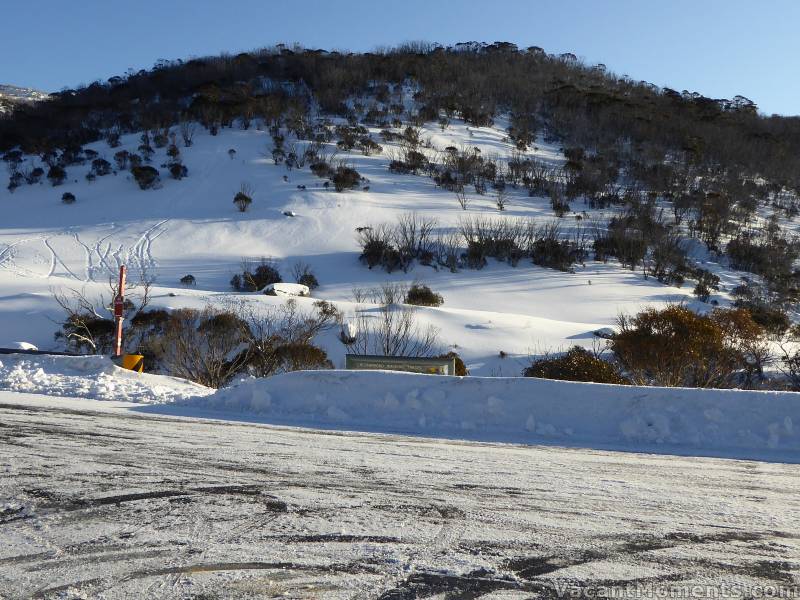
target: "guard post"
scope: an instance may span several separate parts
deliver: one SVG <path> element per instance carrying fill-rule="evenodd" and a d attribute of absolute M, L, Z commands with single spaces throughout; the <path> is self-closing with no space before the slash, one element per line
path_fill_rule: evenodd
<path fill-rule="evenodd" d="M 119 359 L 122 355 L 122 341 L 124 313 L 124 296 L 126 277 L 126 269 L 125 265 L 120 265 L 118 292 L 114 300 L 113 306 L 115 322 L 115 335 L 114 358 Z"/>

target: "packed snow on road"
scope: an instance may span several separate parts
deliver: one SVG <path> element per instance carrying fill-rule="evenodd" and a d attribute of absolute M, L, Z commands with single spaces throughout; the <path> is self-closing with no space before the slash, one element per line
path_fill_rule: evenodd
<path fill-rule="evenodd" d="M 416 438 L 388 435 L 320 431 L 149 414 L 135 411 L 154 406 L 0 392 L 0 529 L 0 598 L 241 598 L 264 597 L 319 598 L 530 598 L 626 589 L 640 594 L 697 589 L 792 590 L 800 563 L 799 474 L 796 465 Z"/>

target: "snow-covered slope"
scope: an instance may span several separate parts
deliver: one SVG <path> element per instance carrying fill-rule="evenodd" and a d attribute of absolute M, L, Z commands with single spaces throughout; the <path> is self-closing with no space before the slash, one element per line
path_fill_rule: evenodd
<path fill-rule="evenodd" d="M 531 354 L 574 344 L 591 345 L 593 329 L 612 324 L 620 311 L 635 311 L 648 304 L 691 298 L 691 286 L 669 287 L 612 263 L 589 262 L 573 274 L 537 267 L 525 261 L 515 268 L 491 261 L 485 269 L 450 272 L 417 265 L 409 273 L 369 270 L 358 261 L 357 227 L 389 222 L 410 211 L 437 220 L 440 228 L 456 228 L 461 218 L 473 216 L 553 220 L 548 198 L 528 197 L 524 190 L 510 190 L 508 210 L 499 214 L 492 195 L 471 195 L 469 209 L 461 211 L 453 194 L 436 187 L 428 177 L 389 173 L 391 143 L 378 155 L 338 153 L 368 179 L 368 189 L 336 193 L 306 169 L 287 170 L 268 159 L 273 144 L 267 131 L 225 129 L 213 137 L 199 127 L 193 146 L 180 148 L 189 177 L 176 182 L 161 168 L 161 189 L 141 191 L 126 170 L 87 182 L 88 165 L 68 167 L 67 182 L 54 188 L 47 181 L 0 192 L 3 218 L 0 222 L 0 346 L 23 340 L 52 349 L 56 322 L 64 317 L 52 298 L 52 289 L 81 288 L 91 295 L 107 292 L 107 278 L 124 262 L 134 271 L 145 266 L 156 276 L 154 307 L 198 306 L 231 298 L 229 282 L 244 258 L 273 257 L 287 280 L 297 259 L 309 264 L 322 285 L 312 296 L 336 302 L 345 310 L 354 311 L 352 288 L 373 287 L 387 281 L 423 281 L 445 298 L 443 307 L 421 310 L 421 317 L 441 328 L 442 349 L 455 348 L 465 359 L 474 375 L 518 375 Z M 434 147 L 475 146 L 488 155 L 509 156 L 512 150 L 501 127 L 475 128 L 456 122 L 442 132 L 437 126 L 422 130 Z M 118 149 L 137 150 L 139 136 L 127 135 L 116 150 L 101 141 L 89 146 L 111 162 Z M 240 214 L 231 201 L 243 181 L 255 187 L 251 209 Z M 557 146 L 539 142 L 529 154 L 554 165 L 563 160 Z M 591 217 L 595 213 L 579 202 L 561 222 L 567 232 L 578 216 Z M 345 348 L 331 336 L 325 348 L 340 367 Z M 188 290 L 178 282 L 186 273 L 196 276 L 197 285 Z M 157 166 L 166 161 L 165 149 L 157 150 L 152 162 Z M 71 191 L 78 201 L 71 205 L 62 204 L 61 195 Z M 42 165 L 37 157 L 28 157 L 23 167 Z M 723 273 L 723 283 L 736 283 L 736 275 Z M 281 300 L 261 296 L 264 305 Z"/>

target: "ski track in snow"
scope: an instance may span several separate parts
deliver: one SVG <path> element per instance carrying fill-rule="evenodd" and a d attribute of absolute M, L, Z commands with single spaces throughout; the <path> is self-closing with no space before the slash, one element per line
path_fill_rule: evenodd
<path fill-rule="evenodd" d="M 46 236 L 38 236 L 34 237 L 21 239 L 7 244 L 0 252 L 0 268 L 8 270 L 16 275 L 23 276 L 29 276 L 32 272 L 27 269 L 19 267 L 15 260 L 15 251 L 18 247 L 31 242 L 35 242 L 43 240 Z"/>
<path fill-rule="evenodd" d="M 0 250 L 0 268 L 8 269 L 13 260 L 13 250 L 16 245 L 21 242 L 16 242 L 14 243 L 6 244 L 2 250 Z"/>
<path fill-rule="evenodd" d="M 16 251 L 29 244 L 41 242 L 47 250 L 47 273 L 38 275 L 45 278 L 66 277 L 82 282 L 104 282 L 105 278 L 118 272 L 120 266 L 125 264 L 132 268 L 141 270 L 154 268 L 158 265 L 153 253 L 153 243 L 168 230 L 166 225 L 170 219 L 163 219 L 141 232 L 133 244 L 127 247 L 124 241 L 126 234 L 124 228 L 115 230 L 98 238 L 90 245 L 85 242 L 77 230 L 66 231 L 54 234 L 22 239 L 5 244 L 0 251 L 0 268 L 10 270 L 19 276 L 31 276 L 36 274 L 29 269 L 21 268 L 14 261 Z M 83 275 L 80 276 L 67 264 L 70 247 L 56 248 L 54 240 L 74 242 L 81 250 L 83 255 Z"/>
<path fill-rule="evenodd" d="M 57 265 L 60 264 L 71 277 L 79 281 L 81 280 L 66 264 L 64 260 L 57 253 L 50 241 L 53 238 L 49 237 L 43 240 L 51 254 L 51 259 L 52 259 L 50 272 L 47 277 L 55 277 Z"/>
<path fill-rule="evenodd" d="M 73 236 L 77 244 L 79 244 L 84 250 L 85 255 L 84 264 L 85 270 L 84 281 L 91 281 L 93 269 L 93 261 L 92 259 L 93 253 L 92 249 L 81 240 L 77 231 L 73 231 Z"/>

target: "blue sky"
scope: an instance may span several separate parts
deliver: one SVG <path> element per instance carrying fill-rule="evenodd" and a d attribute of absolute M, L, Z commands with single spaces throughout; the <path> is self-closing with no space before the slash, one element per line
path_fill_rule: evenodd
<path fill-rule="evenodd" d="M 323 48 L 363 51 L 411 40 L 425 40 L 449 44 L 461 41 L 510 41 L 522 46 L 536 45 L 555 53 L 572 52 L 590 63 L 604 63 L 614 72 L 680 90 L 697 91 L 712 97 L 748 96 L 766 113 L 800 114 L 800 34 L 800 0 L 694 0 L 485 0 L 481 1 L 405 0 L 398 2 L 351 0 L 318 1 L 194 0 L 149 0 L 118 2 L 114 0 L 40 0 L 36 2 L 2 2 L 3 30 L 0 41 L 0 82 L 52 91 L 151 66 L 156 60 L 241 51 L 283 42 Z"/>

